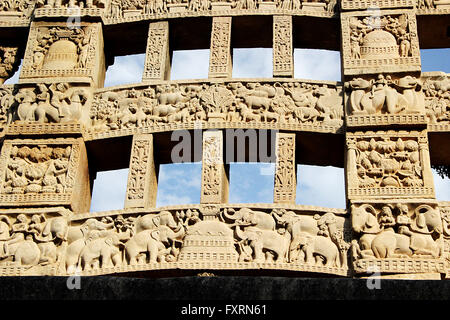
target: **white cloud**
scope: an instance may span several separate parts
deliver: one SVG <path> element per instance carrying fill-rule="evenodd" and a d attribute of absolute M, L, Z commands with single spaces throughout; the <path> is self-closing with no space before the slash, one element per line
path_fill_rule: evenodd
<path fill-rule="evenodd" d="M 119 56 L 115 57 L 114 64 L 108 67 L 106 74 L 104 87 L 134 83 L 138 83 L 142 81 L 142 75 L 144 70 L 145 54 L 137 54 L 135 55 L 123 56 Z"/>
<path fill-rule="evenodd" d="M 448 178 L 442 178 L 437 174 L 435 170 L 431 170 L 433 171 L 433 177 L 435 188 L 436 198 L 441 201 L 450 201 L 450 179 Z"/>
<path fill-rule="evenodd" d="M 324 80 L 341 81 L 340 53 L 336 51 L 309 49 L 294 49 L 294 78 L 320 80 Z"/>
<path fill-rule="evenodd" d="M 345 194 L 344 169 L 330 166 L 324 167 L 319 166 L 299 165 L 297 169 L 297 192 L 296 203 L 299 204 L 338 208 L 345 208 Z"/>
<path fill-rule="evenodd" d="M 200 50 L 186 50 L 174 51 L 173 55 L 171 73 L 171 80 L 188 79 L 203 79 L 208 77 L 209 61 L 209 49 L 204 49 Z"/>
<path fill-rule="evenodd" d="M 98 172 L 95 180 L 94 181 L 92 198 L 90 211 L 103 211 L 121 209 L 123 208 L 125 199 L 128 174 L 129 168 L 125 169 Z"/>
<path fill-rule="evenodd" d="M 238 49 L 233 49 L 233 71 L 232 76 L 235 78 L 268 78 L 272 77 L 272 48 L 242 48 Z"/>

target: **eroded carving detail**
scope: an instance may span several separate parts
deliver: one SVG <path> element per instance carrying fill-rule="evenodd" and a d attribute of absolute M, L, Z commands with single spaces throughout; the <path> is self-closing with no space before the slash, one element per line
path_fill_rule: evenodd
<path fill-rule="evenodd" d="M 288 76 L 293 77 L 294 66 L 293 63 L 292 31 L 292 17 L 288 16 L 274 16 L 273 29 L 273 76 Z"/>

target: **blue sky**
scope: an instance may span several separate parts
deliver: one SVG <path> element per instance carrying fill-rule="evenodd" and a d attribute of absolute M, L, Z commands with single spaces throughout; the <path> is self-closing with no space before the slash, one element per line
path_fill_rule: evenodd
<path fill-rule="evenodd" d="M 300 165 L 297 169 L 297 199 L 295 203 L 328 207 L 345 208 L 344 172 L 343 168 L 308 166 Z M 273 165 L 261 163 L 237 163 L 230 166 L 230 203 L 238 203 L 273 202 Z M 201 163 L 163 165 L 160 170 L 157 206 L 180 204 L 199 203 L 200 197 Z M 294 78 L 320 80 L 341 80 L 339 52 L 319 50 L 296 49 L 294 53 Z M 107 172 L 99 172 L 94 183 L 91 211 L 102 211 L 122 208 L 124 203 L 128 169 L 123 169 Z M 272 77 L 272 60 L 271 49 L 235 49 L 233 56 L 233 78 L 249 78 Z M 171 75 L 171 79 L 198 79 L 207 78 L 208 72 L 209 50 L 174 51 Z M 117 57 L 114 64 L 107 69 L 105 86 L 109 86 L 140 82 L 143 70 L 144 54 L 125 57 Z M 421 50 L 422 71 L 442 71 L 450 73 L 450 49 Z M 434 178 L 438 200 L 450 200 L 450 179 L 442 179 L 435 174 Z M 17 74 L 6 83 L 16 83 L 18 74 Z"/>

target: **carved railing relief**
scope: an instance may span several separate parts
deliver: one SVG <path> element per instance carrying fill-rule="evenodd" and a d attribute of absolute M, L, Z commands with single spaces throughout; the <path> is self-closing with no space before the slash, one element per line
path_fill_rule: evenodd
<path fill-rule="evenodd" d="M 89 129 L 89 135 L 94 137 L 122 135 L 134 132 L 152 132 L 192 128 L 200 122 L 204 128 L 239 127 L 248 128 L 300 130 L 326 132 L 336 132 L 343 124 L 342 90 L 337 84 L 307 83 L 293 81 L 287 82 L 267 82 L 245 81 L 218 83 L 206 82 L 188 83 L 175 82 L 110 91 L 99 90 L 95 93 L 91 111 L 92 125 Z"/>
<path fill-rule="evenodd" d="M 328 211 L 324 208 L 286 208 L 281 206 L 207 205 L 198 206 L 192 205 L 187 207 L 165 208 L 148 212 L 135 210 L 93 215 L 76 215 L 72 217 L 65 262 L 66 272 L 70 273 L 78 269 L 81 275 L 103 274 L 144 270 L 176 269 L 254 269 L 265 268 L 269 269 L 328 273 L 338 275 L 348 275 L 347 252 L 349 248 L 348 230 L 341 212 L 334 210 Z"/>

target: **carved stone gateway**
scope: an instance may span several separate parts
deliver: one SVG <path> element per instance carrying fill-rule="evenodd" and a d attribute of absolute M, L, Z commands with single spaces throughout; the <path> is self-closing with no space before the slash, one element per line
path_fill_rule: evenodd
<path fill-rule="evenodd" d="M 362 278 L 377 274 L 387 278 L 418 279 L 450 279 L 450 202 L 437 200 L 431 167 L 450 165 L 450 75 L 440 71 L 421 73 L 420 48 L 449 47 L 447 25 L 429 22 L 450 17 L 449 1 L 371 0 L 265 1 L 243 0 L 219 1 L 199 0 L 177 1 L 70 0 L 19 1 L 3 0 L 0 9 L 0 276 L 49 275 L 162 274 L 182 275 L 194 271 L 202 275 L 230 271 L 251 274 Z M 305 179 L 297 165 L 341 166 L 345 173 L 346 208 L 329 208 L 298 203 L 297 180 Z M 156 207 L 160 165 L 185 161 L 202 161 L 199 203 Z M 273 198 L 264 203 L 229 203 L 230 161 L 246 161 L 273 162 Z M 294 78 L 294 48 L 341 50 L 342 81 L 323 81 Z M 123 209 L 90 213 L 93 181 L 99 171 L 129 168 Z M 272 47 L 272 79 L 233 79 L 233 48 Z M 176 80 L 170 79 L 171 59 L 175 50 L 209 49 L 208 79 Z M 104 87 L 105 71 L 117 56 L 146 53 L 141 83 Z M 193 140 L 182 153 L 182 161 L 171 154 L 183 143 L 174 136 Z M 265 144 L 259 133 L 271 132 L 275 138 Z M 3 84 L 18 71 L 18 84 Z M 265 158 L 261 149 L 273 151 L 271 158 Z M 229 151 L 228 146 L 243 137 L 241 141 Z"/>

